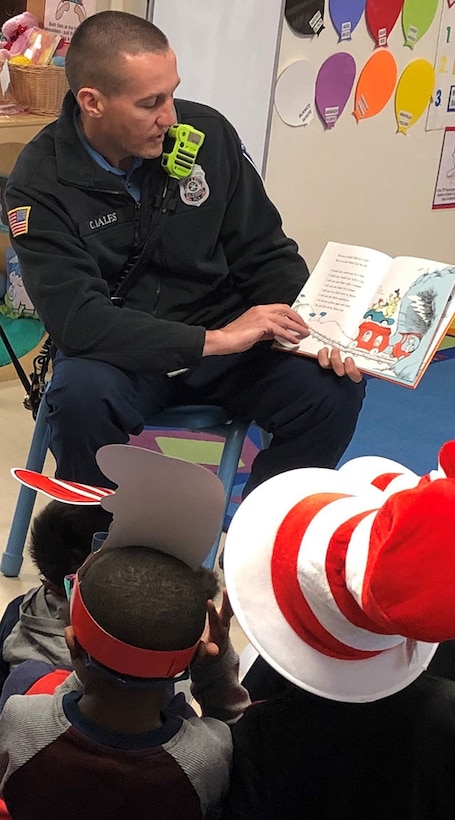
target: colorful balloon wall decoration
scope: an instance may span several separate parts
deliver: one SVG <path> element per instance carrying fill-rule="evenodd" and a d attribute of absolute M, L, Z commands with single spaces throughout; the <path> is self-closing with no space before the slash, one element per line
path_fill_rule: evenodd
<path fill-rule="evenodd" d="M 366 0 L 329 0 L 329 12 L 333 25 L 339 36 L 339 41 L 350 40 L 353 31 L 359 22 L 365 9 Z"/>
<path fill-rule="evenodd" d="M 402 23 L 405 40 L 405 45 L 412 49 L 426 32 L 430 26 L 436 14 L 440 0 L 405 0 L 402 13 Z"/>
<path fill-rule="evenodd" d="M 344 109 L 348 100 L 354 83 L 356 72 L 356 66 L 354 58 L 349 53 L 339 52 L 330 56 L 322 65 L 316 78 L 315 99 L 317 109 L 327 129 L 334 127 Z"/>
<path fill-rule="evenodd" d="M 410 63 L 403 71 L 398 82 L 395 97 L 395 111 L 397 123 L 397 132 L 406 134 L 408 130 L 422 115 L 429 105 L 435 87 L 435 71 L 433 66 L 428 60 L 418 59 Z"/>
<path fill-rule="evenodd" d="M 274 100 L 276 109 L 282 121 L 291 126 L 297 126 L 308 125 L 314 118 L 314 101 L 316 72 L 312 65 L 306 60 L 299 60 L 288 66 L 279 76 L 276 83 Z"/>
<path fill-rule="evenodd" d="M 388 46 L 388 38 L 396 23 L 403 7 L 404 0 L 366 0 L 365 13 L 366 24 L 375 42 L 376 46 L 383 47 Z"/>
<path fill-rule="evenodd" d="M 323 23 L 325 0 L 286 0 L 285 9 L 285 16 L 288 23 L 292 30 L 301 35 L 319 35 L 324 28 L 324 21 Z"/>
<path fill-rule="evenodd" d="M 373 117 L 383 109 L 392 96 L 397 81 L 397 66 L 394 56 L 387 50 L 382 50 L 373 53 L 364 66 L 359 77 L 356 88 L 354 111 L 354 115 L 357 121 Z"/>

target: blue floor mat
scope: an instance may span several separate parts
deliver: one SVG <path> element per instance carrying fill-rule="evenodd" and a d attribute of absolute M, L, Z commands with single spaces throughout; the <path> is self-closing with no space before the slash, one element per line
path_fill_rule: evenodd
<path fill-rule="evenodd" d="M 373 378 L 368 379 L 366 398 L 359 419 L 355 433 L 341 463 L 361 455 L 379 455 L 394 459 L 420 474 L 424 474 L 437 466 L 438 450 L 445 441 L 455 439 L 455 348 L 438 352 L 436 360 L 432 362 L 417 388 L 413 390 L 381 380 Z"/>

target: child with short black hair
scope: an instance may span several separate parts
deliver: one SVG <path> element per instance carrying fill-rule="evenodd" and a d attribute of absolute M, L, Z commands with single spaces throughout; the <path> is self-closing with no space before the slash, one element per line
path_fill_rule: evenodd
<path fill-rule="evenodd" d="M 143 818 L 153 815 L 163 820 L 218 818 L 221 800 L 228 787 L 232 748 L 229 724 L 237 720 L 250 700 L 237 678 L 238 660 L 228 639 L 231 612 L 226 597 L 218 614 L 211 598 L 217 589 L 214 573 L 199 568 L 202 559 L 209 553 L 220 523 L 225 504 L 221 482 L 205 468 L 161 456 L 129 446 L 115 445 L 102 448 L 101 455 L 120 459 L 110 477 L 120 474 L 128 477 L 109 500 L 115 509 L 112 527 L 102 548 L 90 556 L 70 580 L 70 625 L 65 632 L 75 671 L 52 695 L 10 696 L 0 718 L 0 772 L 2 793 L 11 816 L 36 820 L 45 805 L 47 820 L 78 815 L 85 820 Z M 169 701 L 169 686 L 187 672 L 191 667 L 192 691 L 201 706 L 202 718 L 190 711 L 182 694 Z M 138 480 L 150 502 L 131 509 L 138 500 L 133 484 Z M 127 519 L 140 540 L 129 543 Z M 158 470 L 146 472 L 158 462 Z"/>
<path fill-rule="evenodd" d="M 52 499 L 32 520 L 29 549 L 32 560 L 41 577 L 41 585 L 14 599 L 8 605 L 0 623 L 0 691 L 12 667 L 25 661 L 32 660 L 54 666 L 70 666 L 70 657 L 64 638 L 64 629 L 67 624 L 67 606 L 63 581 L 65 575 L 75 572 L 82 564 L 90 552 L 93 534 L 97 519 L 97 511 L 95 507 L 67 504 Z"/>
<path fill-rule="evenodd" d="M 52 499 L 34 518 L 31 525 L 29 545 L 30 556 L 48 588 L 53 588 L 60 594 L 64 593 L 64 576 L 74 573 L 83 563 L 90 552 L 97 521 L 98 511 L 95 507 L 64 503 Z"/>
<path fill-rule="evenodd" d="M 207 577 L 174 558 L 144 546 L 104 548 L 90 556 L 77 575 L 72 594 L 72 616 L 66 635 L 75 671 L 55 694 L 32 697 L 11 696 L 5 704 L 0 721 L 1 768 L 3 797 L 12 816 L 36 818 L 45 804 L 47 819 L 73 816 L 74 806 L 83 819 L 147 817 L 151 808 L 159 819 L 214 817 L 229 780 L 231 743 L 229 726 L 214 717 L 230 721 L 239 717 L 247 703 L 246 693 L 237 681 L 237 657 L 227 646 L 227 631 L 213 608 L 208 609 L 212 630 L 205 648 L 207 656 L 198 662 L 197 650 L 205 628 L 207 609 Z M 189 717 L 183 694 L 166 705 L 169 681 L 191 663 L 193 692 L 203 708 L 203 717 Z"/>

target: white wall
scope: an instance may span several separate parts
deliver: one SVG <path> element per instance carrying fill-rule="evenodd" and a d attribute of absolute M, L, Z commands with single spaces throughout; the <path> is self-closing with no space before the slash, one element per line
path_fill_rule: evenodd
<path fill-rule="evenodd" d="M 106 10 L 124 11 L 145 18 L 147 15 L 147 9 L 148 7 L 147 0 L 97 0 L 97 11 Z"/>
<path fill-rule="evenodd" d="M 181 84 L 176 95 L 208 104 L 222 111 L 234 125 L 256 164 L 261 169 L 265 168 L 272 93 L 276 74 L 276 66 L 282 20 L 283 0 L 220 0 L 155 0 L 149 11 L 149 18 L 164 31 L 177 55 Z"/>
<path fill-rule="evenodd" d="M 265 179 L 267 190 L 281 212 L 286 231 L 296 239 L 309 265 L 313 267 L 328 240 L 367 245 L 383 250 L 391 255 L 410 254 L 455 263 L 455 210 L 432 211 L 431 207 L 444 131 L 425 132 L 426 113 L 405 135 L 397 134 L 393 97 L 379 116 L 357 123 L 352 114 L 355 84 L 350 99 L 334 130 L 326 131 L 317 115 L 309 126 L 293 128 L 285 125 L 273 109 Z M 285 20 L 283 27 L 277 75 L 292 61 L 308 59 L 317 71 L 324 60 L 335 51 L 344 50 L 353 54 L 357 64 L 357 76 L 373 50 L 373 41 L 369 34 L 363 17 L 354 31 L 351 41 L 340 44 L 330 19 L 326 2 L 325 29 L 319 37 L 301 37 L 293 33 Z M 389 38 L 390 47 L 397 61 L 399 77 L 404 67 L 413 59 L 420 57 L 434 62 L 440 15 L 439 10 L 431 27 L 412 51 L 404 46 L 400 18 Z M 114 6 L 145 17 L 147 5 L 146 0 L 104 0 Z M 238 93 L 244 95 L 243 105 L 248 105 L 243 86 Z M 150 0 L 149 11 L 157 3 Z M 259 47 L 252 43 L 252 53 Z"/>
<path fill-rule="evenodd" d="M 378 116 L 358 123 L 352 115 L 355 83 L 350 100 L 334 129 L 326 132 L 318 116 L 307 126 L 293 128 L 285 125 L 274 110 L 266 174 L 266 187 L 281 212 L 286 231 L 296 239 L 309 265 L 313 267 L 328 240 L 359 244 L 375 247 L 392 255 L 409 254 L 455 263 L 455 210 L 432 211 L 431 207 L 444 131 L 425 132 L 426 113 L 405 135 L 397 134 L 393 98 Z M 324 60 L 334 51 L 343 50 L 352 53 L 357 62 L 357 74 L 373 50 L 373 41 L 369 35 L 363 17 L 354 32 L 351 42 L 339 44 L 326 8 L 324 29 L 319 38 L 299 37 L 284 23 L 278 73 L 295 60 L 308 59 L 317 71 Z M 404 47 L 400 19 L 388 40 L 398 65 L 398 76 L 412 59 L 420 57 L 434 61 L 439 22 L 439 11 L 432 25 L 413 51 Z"/>

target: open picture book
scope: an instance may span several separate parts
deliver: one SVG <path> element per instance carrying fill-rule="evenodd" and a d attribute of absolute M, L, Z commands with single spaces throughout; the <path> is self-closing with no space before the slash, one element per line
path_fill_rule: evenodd
<path fill-rule="evenodd" d="M 325 346 L 339 348 L 343 359 L 351 355 L 360 371 L 413 388 L 417 386 L 440 343 L 455 318 L 455 265 L 419 258 L 401 256 L 394 259 L 384 253 L 364 247 L 329 242 L 293 306 L 310 328 L 311 334 L 294 346 L 279 340 L 275 340 L 274 347 L 302 355 L 317 356 L 318 351 Z"/>

